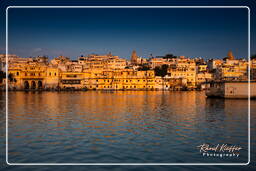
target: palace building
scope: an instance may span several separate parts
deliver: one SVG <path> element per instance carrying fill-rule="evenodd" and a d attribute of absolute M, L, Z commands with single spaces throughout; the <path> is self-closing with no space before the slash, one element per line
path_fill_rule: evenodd
<path fill-rule="evenodd" d="M 146 59 L 137 56 L 136 51 L 132 51 L 131 62 L 111 54 L 101 55 L 93 54 L 86 56 L 79 56 L 76 61 L 62 55 L 51 60 L 44 56 L 25 58 L 21 58 L 15 55 L 10 55 L 8 59 L 8 87 L 13 90 L 64 90 L 68 89 L 105 90 L 179 90 L 183 89 L 186 90 L 201 89 L 208 83 L 213 80 L 247 80 L 249 71 L 248 68 L 248 62 L 244 59 L 235 59 L 231 51 L 224 60 L 216 59 L 211 59 L 206 62 L 201 58 L 188 58 L 184 56 L 169 58 L 156 58 Z M 255 79 L 255 59 L 250 61 L 251 71 L 251 79 Z M 0 63 L 4 67 L 6 59 L 5 55 L 0 55 L 1 58 Z M 0 89 L 6 82 L 6 78 L 0 78 Z M 167 65 L 167 71 L 163 71 L 163 65 Z"/>

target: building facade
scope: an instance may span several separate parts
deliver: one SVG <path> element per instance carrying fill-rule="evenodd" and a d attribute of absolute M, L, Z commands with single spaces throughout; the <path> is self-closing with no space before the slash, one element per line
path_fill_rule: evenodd
<path fill-rule="evenodd" d="M 194 59 L 183 56 L 172 58 L 152 58 L 148 60 L 145 59 L 141 60 L 134 51 L 131 58 L 131 63 L 125 59 L 120 58 L 111 54 L 103 55 L 98 55 L 94 54 L 86 56 L 80 56 L 75 60 L 62 56 L 57 57 L 49 61 L 47 57 L 23 58 L 15 56 L 8 58 L 9 67 L 8 70 L 8 85 L 10 89 L 23 90 L 66 90 L 70 89 L 103 90 L 185 90 L 202 89 L 207 88 L 206 84 L 213 80 L 240 80 L 244 81 L 248 78 L 249 70 L 249 65 L 247 61 L 243 59 L 237 60 L 230 52 L 228 58 L 221 60 L 212 60 L 205 61 L 201 58 Z M 251 70 L 250 77 L 255 80 L 256 76 L 256 63 L 254 58 L 250 63 Z M 163 69 L 163 65 L 168 66 L 165 75 Z M 142 63 L 150 68 L 146 68 L 140 67 Z M 4 81 L 1 85 L 6 84 L 6 79 Z M 156 73 L 156 68 L 161 74 Z M 1 59 L 7 59 L 3 55 Z"/>

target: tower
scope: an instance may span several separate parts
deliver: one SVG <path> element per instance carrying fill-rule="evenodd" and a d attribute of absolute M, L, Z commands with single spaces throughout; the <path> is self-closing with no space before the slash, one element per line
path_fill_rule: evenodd
<path fill-rule="evenodd" d="M 135 50 L 133 50 L 131 57 L 131 63 L 133 64 L 137 64 L 137 59 L 138 57 Z"/>
<path fill-rule="evenodd" d="M 232 51 L 229 51 L 227 56 L 229 60 L 234 60 L 235 59 L 232 53 Z"/>
<path fill-rule="evenodd" d="M 112 56 L 112 53 L 110 52 L 106 55 L 110 57 Z"/>

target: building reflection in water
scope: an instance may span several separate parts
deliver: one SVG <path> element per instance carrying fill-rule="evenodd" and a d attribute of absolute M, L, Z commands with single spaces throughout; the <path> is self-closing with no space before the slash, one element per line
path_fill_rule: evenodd
<path fill-rule="evenodd" d="M 130 151 L 132 153 L 135 149 L 138 151 L 150 151 L 156 153 L 163 153 L 173 151 L 191 146 L 195 147 L 199 144 L 208 142 L 215 143 L 233 143 L 242 142 L 246 144 L 247 139 L 246 137 L 241 140 L 241 135 L 246 135 L 247 126 L 240 123 L 246 123 L 247 100 L 241 101 L 218 99 L 207 99 L 203 92 L 190 91 L 186 92 L 154 91 L 123 91 L 111 92 L 89 91 L 86 92 L 9 92 L 9 126 L 10 156 L 22 156 L 26 150 L 36 149 L 36 154 L 43 150 L 50 149 L 55 150 L 61 148 L 68 150 L 77 149 L 73 153 L 82 153 L 85 151 L 92 155 L 102 152 L 104 154 L 110 151 L 114 153 L 116 148 Z M 193 152 L 197 154 L 197 149 L 191 147 L 187 152 L 191 155 Z M 122 155 L 128 155 L 128 152 Z"/>
<path fill-rule="evenodd" d="M 177 92 L 158 92 L 154 91 L 150 92 L 138 91 L 119 91 L 117 92 L 63 92 L 59 93 L 53 92 L 47 92 L 37 93 L 29 92 L 28 93 L 20 92 L 10 93 L 9 111 L 11 114 L 11 119 L 10 123 L 15 123 L 19 122 L 25 125 L 35 124 L 38 122 L 45 122 L 44 127 L 48 129 L 52 128 L 70 130 L 76 129 L 90 133 L 83 129 L 85 127 L 94 129 L 94 131 L 106 131 L 106 137 L 110 137 L 116 135 L 118 131 L 129 132 L 136 134 L 146 131 L 158 130 L 165 128 L 166 132 L 170 132 L 178 133 L 183 127 L 187 127 L 187 129 L 192 129 L 196 122 L 193 122 L 202 114 L 199 114 L 205 105 L 205 97 L 195 92 L 187 92 L 183 93 Z M 94 134 L 96 132 L 90 132 Z"/>

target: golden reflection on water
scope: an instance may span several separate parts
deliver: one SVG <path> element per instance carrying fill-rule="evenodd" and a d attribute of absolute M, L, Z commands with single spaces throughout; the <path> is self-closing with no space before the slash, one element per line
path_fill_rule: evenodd
<path fill-rule="evenodd" d="M 92 91 L 86 92 L 9 92 L 9 126 L 10 148 L 16 149 L 10 155 L 18 154 L 14 152 L 25 149 L 22 144 L 28 144 L 28 152 L 32 148 L 45 147 L 45 153 L 49 154 L 48 147 L 57 148 L 55 151 L 62 147 L 66 150 L 79 149 L 78 152 L 85 151 L 94 155 L 95 151 L 105 153 L 113 148 L 128 149 L 133 149 L 139 147 L 144 151 L 154 151 L 154 154 L 160 151 L 163 153 L 167 152 L 164 148 L 175 150 L 183 150 L 189 146 L 195 147 L 200 143 L 210 142 L 213 143 L 227 143 L 226 138 L 229 143 L 246 142 L 247 100 L 239 100 L 207 99 L 203 92 L 190 91 L 186 92 L 134 91 L 102 92 Z M 20 151 L 19 155 L 25 154 Z M 241 141 L 241 135 L 244 135 Z"/>
<path fill-rule="evenodd" d="M 9 95 L 11 99 L 9 102 L 9 109 L 13 116 L 20 113 L 21 109 L 25 110 L 31 114 L 36 115 L 40 112 L 40 114 L 49 117 L 57 117 L 57 115 L 71 112 L 75 115 L 82 115 L 85 113 L 90 113 L 92 117 L 89 117 L 102 121 L 112 119 L 122 119 L 126 112 L 134 112 L 133 117 L 140 117 L 141 112 L 148 111 L 160 110 L 165 107 L 171 107 L 175 106 L 174 111 L 179 111 L 182 120 L 183 115 L 196 113 L 196 105 L 205 105 L 205 97 L 195 92 L 188 92 L 184 93 L 174 92 L 158 92 L 154 91 L 150 92 L 136 91 L 119 91 L 117 92 L 63 92 L 59 93 L 53 92 L 48 92 L 36 93 L 30 92 L 26 93 L 22 92 L 16 92 Z"/>
<path fill-rule="evenodd" d="M 150 120 L 152 118 L 159 117 L 169 119 L 173 119 L 177 122 L 182 122 L 185 124 L 197 117 L 206 110 L 216 110 L 216 113 L 224 110 L 226 115 L 233 115 L 236 110 L 249 108 L 247 100 L 243 100 L 233 105 L 236 100 L 212 99 L 208 99 L 204 96 L 204 92 L 182 92 L 138 91 L 97 92 L 90 91 L 88 92 L 40 92 L 42 93 L 34 92 L 13 92 L 9 94 L 9 110 L 12 118 L 23 118 L 19 116 L 25 115 L 29 118 L 39 118 L 43 120 L 47 118 L 58 119 L 68 118 L 72 120 L 77 118 L 82 119 L 88 124 L 88 127 L 95 127 L 94 122 L 101 122 L 103 127 L 111 122 L 112 126 L 117 126 L 121 123 L 131 120 L 139 120 L 145 117 Z M 68 122 L 64 122 L 63 124 L 68 124 Z M 141 122 L 141 124 L 147 124 L 142 122 Z"/>
<path fill-rule="evenodd" d="M 51 123 L 50 127 L 56 127 L 62 129 L 83 129 L 83 127 L 98 129 L 104 128 L 107 133 L 104 137 L 110 137 L 118 130 L 117 127 L 121 127 L 127 131 L 135 134 L 139 134 L 138 128 L 143 130 L 143 131 L 152 129 L 159 130 L 158 123 L 167 128 L 172 126 L 177 132 L 182 131 L 182 127 L 186 127 L 191 130 L 196 122 L 190 122 L 196 119 L 198 113 L 205 107 L 205 96 L 199 92 L 182 92 L 132 91 L 104 92 L 96 92 L 90 91 L 88 92 L 40 92 L 42 93 L 34 92 L 14 92 L 10 94 L 9 108 L 10 118 L 17 123 L 24 124 L 34 124 L 37 122 L 45 122 L 47 124 Z M 179 127 L 174 127 L 170 123 L 170 121 Z M 164 125 L 165 121 L 167 125 Z"/>

